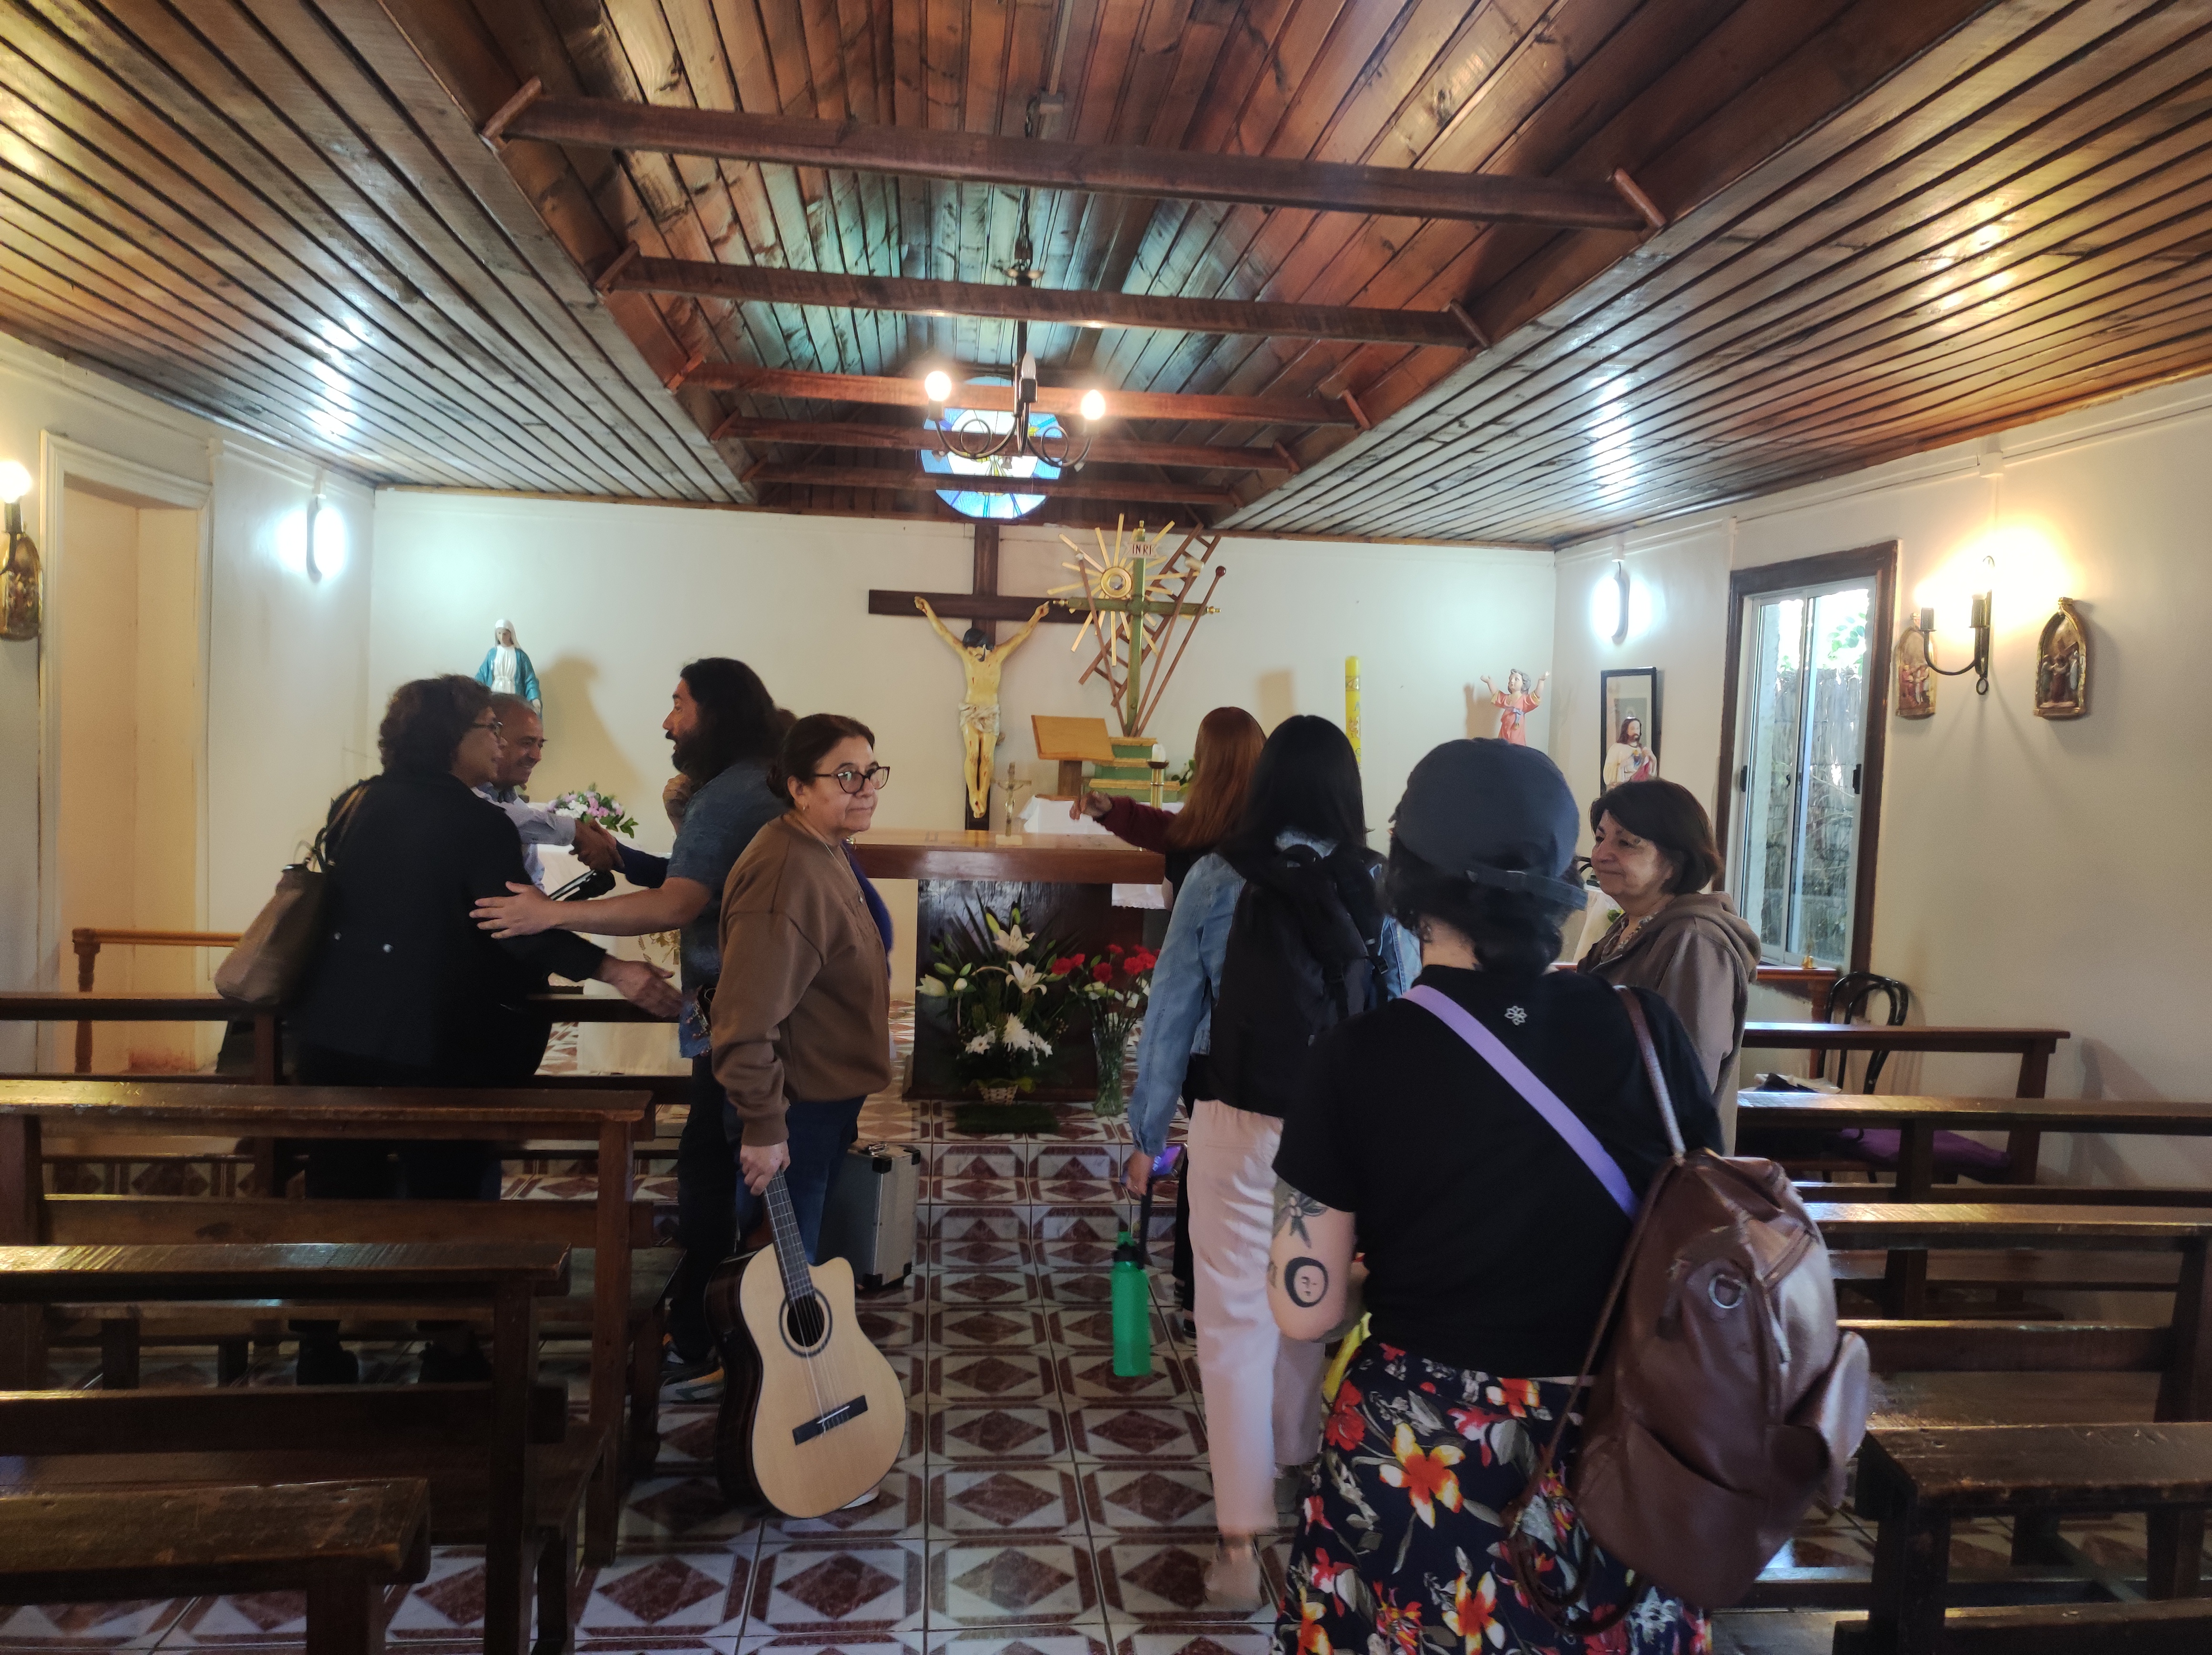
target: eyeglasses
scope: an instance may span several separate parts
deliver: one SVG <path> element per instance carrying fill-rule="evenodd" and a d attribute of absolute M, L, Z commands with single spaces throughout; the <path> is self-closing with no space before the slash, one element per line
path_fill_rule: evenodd
<path fill-rule="evenodd" d="M 849 766 L 842 767 L 833 773 L 813 773 L 813 779 L 835 779 L 847 795 L 857 795 L 871 784 L 879 791 L 887 786 L 890 775 L 890 767 L 879 764 L 872 764 L 864 770 L 858 770 Z"/>
<path fill-rule="evenodd" d="M 496 737 L 501 737 L 503 731 L 503 723 L 495 718 L 490 720 L 474 723 L 471 727 L 473 730 L 488 730 Z"/>

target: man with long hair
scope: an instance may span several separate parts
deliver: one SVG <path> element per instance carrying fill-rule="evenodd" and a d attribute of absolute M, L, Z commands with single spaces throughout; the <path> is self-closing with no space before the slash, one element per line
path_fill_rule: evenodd
<path fill-rule="evenodd" d="M 708 1275 L 732 1250 L 753 1214 L 753 1203 L 738 1185 L 726 1125 L 728 1106 L 708 1064 L 708 1013 L 720 973 L 720 905 L 729 871 L 760 828 L 782 813 L 783 804 L 769 788 L 769 767 L 790 722 L 751 668 L 735 659 L 708 657 L 683 667 L 664 725 L 677 768 L 695 784 L 663 876 L 654 887 L 590 901 L 556 903 L 527 888 L 477 903 L 475 912 L 483 928 L 502 939 L 554 928 L 605 937 L 679 931 L 684 1005 L 678 1050 L 692 1061 L 691 1108 L 678 1151 L 678 1232 L 686 1256 L 671 1285 L 672 1380 L 702 1379 L 716 1364 L 702 1300 Z M 623 868 L 634 878 L 650 859 L 626 852 Z"/>

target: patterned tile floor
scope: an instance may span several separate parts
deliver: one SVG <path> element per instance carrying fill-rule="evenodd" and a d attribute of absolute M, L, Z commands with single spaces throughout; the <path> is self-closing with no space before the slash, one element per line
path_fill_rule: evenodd
<path fill-rule="evenodd" d="M 1154 1359 L 1149 1376 L 1127 1380 L 1112 1373 L 1106 1271 L 1120 1222 L 1109 1184 L 1124 1134 L 1079 1111 L 1061 1110 L 1057 1133 L 1018 1138 L 959 1137 L 945 1112 L 890 1094 L 871 1100 L 861 1120 L 863 1139 L 915 1143 L 924 1154 L 921 1239 L 912 1281 L 863 1300 L 865 1330 L 897 1368 L 910 1402 L 905 1452 L 870 1505 L 803 1523 L 723 1504 L 712 1475 L 713 1404 L 665 1406 L 660 1464 L 628 1496 L 616 1561 L 579 1578 L 573 1597 L 580 1651 L 876 1655 L 1265 1655 L 1273 1615 L 1234 1616 L 1207 1609 L 1201 1579 L 1213 1527 L 1195 1355 L 1166 1316 L 1165 1212 L 1156 1214 Z M 0 1650 L 283 1650 L 303 1645 L 303 1602 L 288 1594 L 264 1594 L 93 1605 L 0 1609 Z M 397 1595 L 389 1641 L 456 1655 L 480 1642 L 481 1567 L 468 1549 L 441 1548 L 428 1579 Z M 1766 1611 L 1718 1618 L 1717 1647 L 1771 1655 L 1826 1648 L 1833 1615 Z M 1803 1567 L 1864 1567 L 1873 1537 L 1849 1513 L 1815 1513 L 1778 1563 Z M 2100 1561 L 2141 1569 L 2139 1519 L 2069 1530 Z M 591 1181 L 556 1166 L 511 1177 L 508 1194 L 543 1198 L 587 1197 Z M 2000 1567 L 2007 1534 L 1993 1524 L 1962 1526 L 1953 1547 L 1956 1567 Z M 149 1360 L 145 1385 L 213 1383 L 212 1352 Z M 581 1401 L 587 1364 L 582 1349 L 550 1349 L 544 1365 Z M 409 1348 L 366 1351 L 369 1377 L 402 1381 L 413 1374 Z M 289 1366 L 270 1361 L 252 1381 L 289 1383 Z M 645 1191 L 673 1201 L 672 1179 L 654 1179 Z M 90 1357 L 62 1380 L 90 1379 Z"/>

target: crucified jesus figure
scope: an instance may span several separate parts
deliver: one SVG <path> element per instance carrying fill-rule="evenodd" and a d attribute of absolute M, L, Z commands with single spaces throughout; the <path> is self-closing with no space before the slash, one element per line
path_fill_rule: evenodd
<path fill-rule="evenodd" d="M 926 599 L 917 595 L 915 604 L 960 660 L 965 682 L 959 713 L 963 745 L 963 775 L 972 820 L 986 820 L 995 747 L 1000 737 L 1000 686 L 1003 661 L 1031 636 L 1051 605 L 1042 603 L 1006 642 L 993 649 L 980 628 L 971 627 L 964 637 L 956 638 Z"/>

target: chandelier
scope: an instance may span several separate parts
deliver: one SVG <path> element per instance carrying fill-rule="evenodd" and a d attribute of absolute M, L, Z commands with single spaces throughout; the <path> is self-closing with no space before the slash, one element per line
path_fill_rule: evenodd
<path fill-rule="evenodd" d="M 1028 342 L 1028 324 L 1023 320 L 1016 322 L 1014 406 L 1012 421 L 1001 431 L 981 412 L 963 409 L 955 422 L 945 405 L 954 389 L 950 375 L 941 369 L 931 371 L 923 379 L 939 452 L 975 464 L 989 464 L 995 472 L 1004 464 L 1025 458 L 1061 470 L 1080 470 L 1088 457 L 1096 424 L 1105 414 L 1104 398 L 1096 388 L 1086 391 L 1079 401 L 1083 426 L 1079 441 L 1056 414 L 1038 412 L 1038 368 Z M 1026 195 L 1012 262 L 1006 272 L 1016 286 L 1029 288 L 1041 272 L 1033 264 Z"/>

